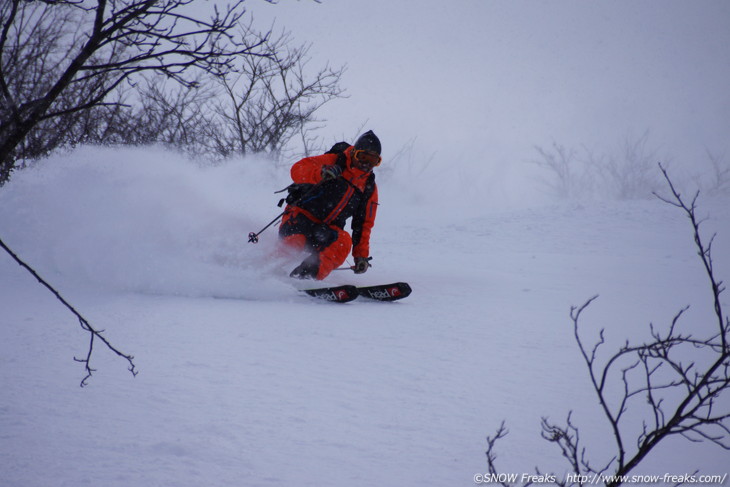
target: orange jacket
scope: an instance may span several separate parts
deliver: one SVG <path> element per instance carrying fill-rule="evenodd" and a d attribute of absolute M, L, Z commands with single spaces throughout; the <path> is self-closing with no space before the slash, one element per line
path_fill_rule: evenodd
<path fill-rule="evenodd" d="M 375 221 L 378 203 L 378 193 L 373 172 L 366 172 L 351 166 L 352 146 L 344 151 L 344 155 L 339 164 L 343 168 L 342 175 L 338 178 L 322 181 L 321 167 L 338 163 L 338 154 L 326 154 L 304 158 L 293 165 L 291 169 L 291 176 L 294 183 L 319 185 L 294 206 L 311 219 L 344 229 L 345 221 L 352 216 L 351 224 L 353 245 L 352 253 L 353 257 L 369 257 L 369 243 L 371 231 Z"/>

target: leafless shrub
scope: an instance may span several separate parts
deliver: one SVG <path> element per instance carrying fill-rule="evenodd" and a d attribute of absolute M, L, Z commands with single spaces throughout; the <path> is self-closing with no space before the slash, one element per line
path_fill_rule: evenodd
<path fill-rule="evenodd" d="M 648 131 L 639 137 L 626 136 L 622 142 L 616 154 L 609 154 L 602 157 L 595 157 L 592 152 L 587 152 L 587 162 L 589 167 L 595 170 L 600 187 L 607 191 L 609 195 L 621 200 L 641 199 L 649 197 L 658 187 L 660 181 L 656 174 L 657 151 L 648 147 L 649 133 Z"/>
<path fill-rule="evenodd" d="M 698 175 L 694 177 L 698 187 L 703 188 L 704 191 L 711 195 L 723 194 L 730 192 L 730 161 L 727 160 L 725 152 L 721 154 L 712 152 L 707 148 L 706 154 L 710 167 L 710 172 L 702 175 Z"/>
<path fill-rule="evenodd" d="M 535 147 L 540 157 L 530 161 L 542 170 L 541 180 L 554 196 L 567 199 L 580 199 L 598 195 L 621 200 L 648 198 L 657 188 L 661 180 L 656 174 L 657 150 L 650 147 L 648 131 L 639 137 L 626 136 L 615 152 L 600 153 L 585 147 L 579 151 L 554 142 L 551 148 Z"/>
<path fill-rule="evenodd" d="M 202 72 L 221 77 L 234 70 L 235 59 L 271 55 L 258 50 L 268 37 L 247 30 L 242 38 L 236 31 L 244 14 L 243 0 L 236 0 L 223 11 L 216 9 L 210 18 L 190 16 L 189 0 L 122 0 L 111 2 L 107 0 L 67 0 L 45 1 L 7 0 L 0 5 L 0 138 L 0 184 L 8 180 L 16 158 L 38 155 L 53 145 L 53 138 L 64 132 L 52 124 L 79 112 L 101 107 L 121 107 L 124 101 L 110 96 L 143 73 L 156 73 L 187 87 L 194 87 L 196 73 Z"/>
<path fill-rule="evenodd" d="M 685 201 L 670 179 L 665 168 L 659 165 L 670 192 L 668 197 L 656 195 L 663 201 L 683 211 L 690 220 L 695 243 L 712 295 L 716 329 L 709 336 L 697 337 L 690 331 L 683 331 L 679 321 L 688 307 L 679 310 L 669 325 L 663 328 L 650 325 L 651 340 L 636 346 L 627 342 L 616 351 L 605 353 L 605 331 L 601 330 L 597 341 L 591 346 L 584 341 L 579 323 L 584 312 L 597 297 L 591 298 L 581 306 L 571 308 L 570 316 L 573 324 L 574 336 L 589 373 L 591 385 L 598 399 L 603 415 L 612 430 L 614 455 L 606 465 L 593 466 L 580 440 L 579 430 L 572 422 L 570 413 L 565 425 L 558 425 L 542 418 L 543 438 L 557 445 L 570 466 L 571 474 L 564 479 L 556 479 L 555 483 L 562 486 L 590 484 L 621 485 L 630 473 L 662 442 L 670 437 L 681 436 L 693 442 L 708 441 L 725 450 L 730 450 L 730 413 L 727 397 L 730 392 L 730 319 L 725 315 L 720 298 L 726 287 L 715 275 L 712 256 L 713 237 L 706 242 L 700 231 L 701 222 L 697 214 L 698 191 L 690 201 Z M 495 443 L 507 434 L 503 422 L 495 435 L 487 438 L 487 465 L 490 472 L 496 472 Z M 636 429 L 627 419 L 629 411 L 644 418 L 641 427 Z"/>
<path fill-rule="evenodd" d="M 585 167 L 577 152 L 553 141 L 552 147 L 548 149 L 535 145 L 535 150 L 539 153 L 539 158 L 529 161 L 545 171 L 542 181 L 551 193 L 562 198 L 570 199 L 582 196 L 589 187 Z"/>
<path fill-rule="evenodd" d="M 315 112 L 330 100 L 343 96 L 339 83 L 345 68 L 333 68 L 328 66 L 310 73 L 308 52 L 311 46 L 292 47 L 289 34 L 285 32 L 277 38 L 267 40 L 262 46 L 265 57 L 242 57 L 240 70 L 227 72 L 217 78 L 222 94 L 213 107 L 216 123 L 208 135 L 209 148 L 223 158 L 233 154 L 261 153 L 280 154 L 291 139 L 298 135 L 304 137 L 304 142 L 311 141 L 306 134 L 311 125 L 317 122 Z"/>

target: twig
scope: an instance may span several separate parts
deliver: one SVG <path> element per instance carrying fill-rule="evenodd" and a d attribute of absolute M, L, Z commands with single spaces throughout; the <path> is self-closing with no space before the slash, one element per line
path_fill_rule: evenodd
<path fill-rule="evenodd" d="M 119 350 L 106 339 L 102 334 L 103 330 L 97 330 L 69 303 L 61 296 L 59 292 L 40 276 L 36 271 L 23 261 L 0 239 L 0 247 L 8 253 L 18 264 L 29 272 L 38 282 L 44 286 L 68 309 L 74 314 L 79 321 L 81 328 L 90 333 L 90 338 L 88 350 L 86 357 L 81 359 L 74 357 L 75 361 L 83 363 L 85 367 L 86 375 L 81 381 L 80 386 L 83 387 L 87 385 L 88 381 L 96 370 L 91 367 L 91 358 L 95 339 L 101 340 L 106 346 L 106 347 L 117 355 L 127 360 L 129 364 L 128 370 L 135 376 L 139 373 L 133 361 L 135 357 L 124 353 Z"/>

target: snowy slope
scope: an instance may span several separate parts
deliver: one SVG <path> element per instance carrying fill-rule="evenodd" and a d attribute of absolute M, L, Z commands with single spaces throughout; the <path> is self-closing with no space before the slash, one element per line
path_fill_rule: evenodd
<path fill-rule="evenodd" d="M 135 379 L 126 371 L 126 363 L 97 345 L 93 359 L 97 371 L 86 388 L 78 388 L 84 370 L 71 358 L 85 354 L 88 338 L 70 313 L 4 254 L 0 256 L 0 485 L 16 487 L 77 486 L 333 486 L 474 485 L 474 474 L 485 472 L 485 440 L 505 419 L 511 433 L 497 447 L 504 472 L 553 471 L 562 475 L 567 467 L 556 450 L 539 437 L 542 415 L 560 422 L 570 410 L 596 463 L 607 461 L 611 443 L 572 337 L 569 309 L 600 293 L 583 318 L 589 338 L 604 326 L 610 343 L 646 336 L 648 323 L 666 323 L 683 305 L 691 304 L 683 323 L 698 334 L 711 326 L 710 298 L 684 215 L 657 200 L 615 203 L 496 206 L 505 191 L 522 200 L 515 181 L 483 189 L 484 175 L 475 174 L 472 185 L 447 180 L 439 171 L 415 176 L 402 167 L 380 177 L 381 208 L 372 243 L 375 267 L 363 276 L 335 272 L 329 282 L 373 283 L 407 279 L 415 291 L 400 303 L 353 302 L 342 306 L 314 301 L 297 293 L 285 275 L 297 260 L 274 252 L 275 230 L 266 232 L 257 246 L 246 243 L 246 233 L 259 229 L 277 214 L 275 190 L 287 185 L 286 170 L 262 161 L 235 161 L 217 168 L 201 168 L 165 151 L 85 148 L 47 160 L 40 168 L 19 173 L 0 193 L 0 237 L 45 277 L 121 350 L 133 354 L 140 372 Z M 730 455 L 716 447 L 676 440 L 657 450 L 640 469 L 647 473 L 727 473 Z M 714 252 L 719 277 L 730 277 L 728 199 L 702 199 L 706 231 L 719 233 Z"/>

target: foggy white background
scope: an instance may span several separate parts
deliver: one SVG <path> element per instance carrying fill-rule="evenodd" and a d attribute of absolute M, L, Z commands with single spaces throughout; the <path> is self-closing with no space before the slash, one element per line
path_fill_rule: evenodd
<path fill-rule="evenodd" d="M 326 141 L 353 137 L 363 122 L 382 138 L 385 160 L 415 137 L 415 154 L 452 167 L 480 167 L 494 175 L 523 170 L 525 162 L 536 157 L 534 145 L 548 146 L 554 141 L 569 147 L 585 147 L 597 152 L 613 150 L 625 137 L 638 137 L 649 131 L 649 148 L 676 166 L 692 167 L 706 159 L 706 148 L 718 154 L 727 153 L 730 130 L 730 5 L 725 1 L 648 1 L 622 0 L 606 2 L 577 1 L 408 0 L 290 1 L 273 5 L 261 0 L 252 0 L 247 7 L 260 29 L 270 26 L 291 31 L 295 44 L 311 43 L 312 69 L 328 63 L 349 66 L 341 82 L 350 98 L 332 101 L 318 113 L 327 122 L 320 134 Z"/>

